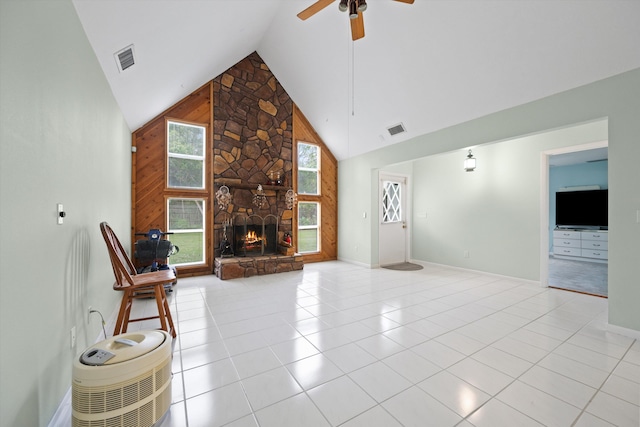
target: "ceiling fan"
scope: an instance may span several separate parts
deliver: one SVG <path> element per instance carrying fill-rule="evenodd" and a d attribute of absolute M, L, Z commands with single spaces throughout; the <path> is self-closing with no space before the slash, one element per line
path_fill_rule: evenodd
<path fill-rule="evenodd" d="M 340 0 L 339 6 L 339 10 L 344 12 L 349 11 L 352 39 L 354 41 L 364 37 L 364 28 L 363 13 L 367 8 L 366 0 Z M 336 0 L 317 0 L 317 1 L 297 15 L 302 20 L 306 20 L 335 1 Z M 415 0 L 393 0 L 395 1 L 409 4 L 413 4 Z"/>

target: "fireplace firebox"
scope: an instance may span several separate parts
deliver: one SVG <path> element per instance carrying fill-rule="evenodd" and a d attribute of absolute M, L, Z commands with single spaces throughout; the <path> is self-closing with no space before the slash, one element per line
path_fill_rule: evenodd
<path fill-rule="evenodd" d="M 268 215 L 264 217 L 257 215 L 236 215 L 233 222 L 234 247 L 235 256 L 258 256 L 277 253 L 278 219 L 275 215 Z"/>

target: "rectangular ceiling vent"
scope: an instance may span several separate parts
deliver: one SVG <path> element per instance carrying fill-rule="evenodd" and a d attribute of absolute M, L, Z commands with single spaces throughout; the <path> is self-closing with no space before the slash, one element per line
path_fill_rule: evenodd
<path fill-rule="evenodd" d="M 133 66 L 135 63 L 134 48 L 133 44 L 113 54 L 114 55 L 119 71 L 122 72 Z"/>
<path fill-rule="evenodd" d="M 398 134 L 406 132 L 406 130 L 403 124 L 401 123 L 398 124 L 387 128 L 388 131 L 391 136 L 394 136 Z"/>

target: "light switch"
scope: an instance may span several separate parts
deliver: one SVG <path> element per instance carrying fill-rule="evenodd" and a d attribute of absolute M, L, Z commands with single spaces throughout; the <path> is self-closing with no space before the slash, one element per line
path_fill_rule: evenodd
<path fill-rule="evenodd" d="M 57 210 L 58 214 L 57 219 L 57 223 L 58 225 L 62 225 L 64 221 L 65 211 L 64 213 L 63 205 L 61 204 L 57 204 Z"/>

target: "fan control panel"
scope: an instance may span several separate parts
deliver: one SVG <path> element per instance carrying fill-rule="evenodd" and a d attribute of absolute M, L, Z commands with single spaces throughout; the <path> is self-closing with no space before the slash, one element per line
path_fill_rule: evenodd
<path fill-rule="evenodd" d="M 103 349 L 91 349 L 82 354 L 80 360 L 82 363 L 87 365 L 98 366 L 102 365 L 115 356 L 115 354 Z"/>

